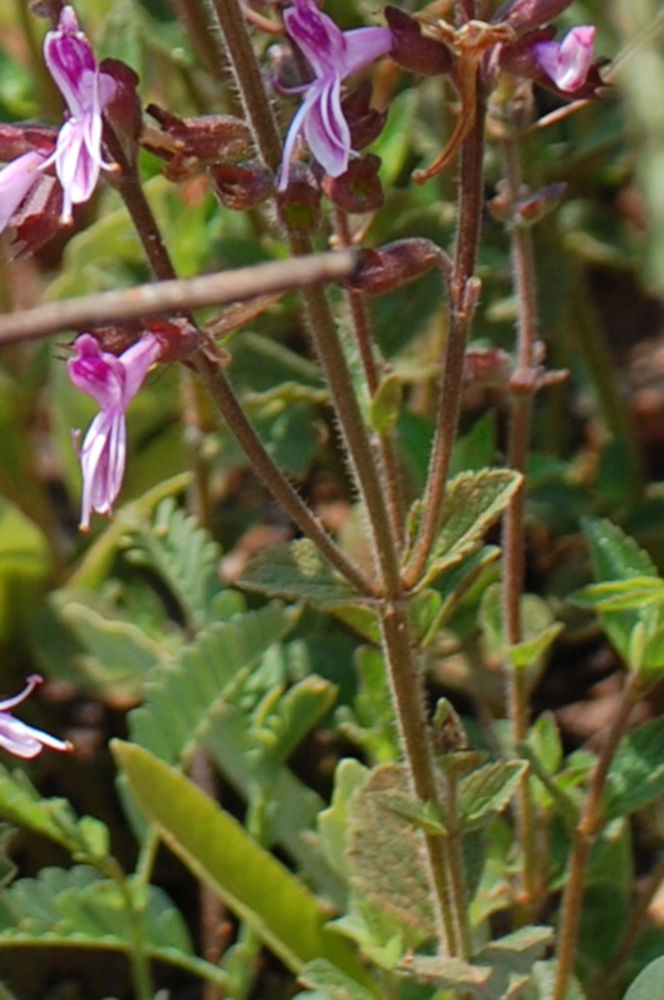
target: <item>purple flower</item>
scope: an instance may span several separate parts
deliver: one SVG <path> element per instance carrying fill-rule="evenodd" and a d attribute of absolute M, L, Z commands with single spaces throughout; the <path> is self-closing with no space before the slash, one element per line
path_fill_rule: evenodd
<path fill-rule="evenodd" d="M 375 27 L 363 28 L 342 32 L 328 16 L 320 12 L 313 0 L 295 0 L 295 4 L 284 12 L 284 20 L 286 29 L 307 59 L 314 73 L 313 81 L 293 89 L 306 95 L 290 126 L 286 140 L 279 184 L 279 190 L 285 189 L 288 183 L 290 163 L 298 136 L 302 132 L 314 156 L 330 177 L 338 177 L 347 170 L 351 149 L 350 128 L 341 108 L 341 84 L 344 79 L 368 63 L 389 51 L 392 45 L 392 36 L 389 28 Z"/>
<path fill-rule="evenodd" d="M 71 6 L 67 5 L 62 9 L 57 30 L 48 32 L 44 41 L 44 56 L 48 69 L 68 105 L 69 117 L 60 129 L 55 151 L 45 164 L 54 163 L 57 176 L 63 188 L 62 222 L 70 222 L 72 205 L 82 203 L 89 199 L 97 183 L 100 168 L 112 169 L 112 165 L 104 161 L 101 154 L 102 124 L 102 113 L 116 93 L 116 84 L 111 76 L 100 71 L 92 49 L 84 33 L 80 31 L 75 13 Z"/>
<path fill-rule="evenodd" d="M 585 83 L 592 64 L 593 48 L 596 29 L 592 24 L 571 29 L 560 43 L 551 40 L 534 42 L 532 47 L 537 63 L 559 90 L 565 93 L 573 93 L 581 88 Z"/>
<path fill-rule="evenodd" d="M 46 159 L 45 155 L 34 149 L 25 153 L 8 163 L 0 172 L 0 232 L 7 226 L 21 204 L 36 185 L 42 178 L 38 169 Z"/>
<path fill-rule="evenodd" d="M 141 387 L 149 369 L 161 354 L 161 344 L 158 338 L 151 334 L 146 335 L 118 356 L 103 351 L 95 338 L 89 334 L 82 334 L 76 340 L 74 346 L 77 356 L 68 361 L 69 376 L 75 387 L 95 399 L 101 409 L 88 428 L 80 453 L 83 482 L 82 510 L 80 528 L 88 531 L 91 511 L 110 515 L 115 500 L 120 490 L 124 474 L 126 455 L 126 409 Z"/>
<path fill-rule="evenodd" d="M 28 677 L 24 690 L 17 695 L 0 701 L 0 746 L 16 756 L 28 759 L 36 756 L 44 746 L 60 751 L 68 752 L 73 749 L 72 744 L 67 741 L 63 741 L 26 724 L 12 716 L 8 710 L 23 702 L 44 679 L 39 675 L 35 674 Z"/>

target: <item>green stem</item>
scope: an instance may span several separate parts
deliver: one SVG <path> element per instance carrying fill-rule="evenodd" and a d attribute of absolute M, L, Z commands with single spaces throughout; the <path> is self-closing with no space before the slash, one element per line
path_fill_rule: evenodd
<path fill-rule="evenodd" d="M 402 577 L 407 587 L 413 587 L 421 577 L 438 530 L 452 452 L 457 430 L 463 389 L 463 370 L 466 346 L 476 298 L 479 291 L 479 282 L 473 276 L 478 248 L 483 204 L 483 167 L 485 104 L 479 88 L 473 126 L 462 143 L 458 203 L 457 241 L 452 271 L 449 279 L 450 311 L 448 338 L 445 351 L 443 379 L 439 399 L 436 427 L 423 499 L 421 524 Z"/>

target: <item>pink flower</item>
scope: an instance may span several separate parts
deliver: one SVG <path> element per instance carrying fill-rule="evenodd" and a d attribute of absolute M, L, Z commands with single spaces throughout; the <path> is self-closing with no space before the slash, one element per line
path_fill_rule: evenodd
<path fill-rule="evenodd" d="M 18 757 L 29 759 L 39 754 L 44 746 L 60 751 L 67 752 L 73 749 L 72 744 L 67 741 L 62 741 L 15 718 L 8 710 L 23 702 L 43 680 L 39 674 L 28 676 L 24 690 L 17 695 L 0 701 L 0 746 L 4 749 Z"/>
<path fill-rule="evenodd" d="M 161 344 L 157 337 L 149 333 L 118 356 L 103 351 L 95 338 L 89 334 L 81 334 L 73 346 L 78 355 L 68 361 L 69 376 L 74 385 L 95 400 L 101 408 L 88 429 L 80 453 L 83 482 L 82 510 L 80 528 L 88 531 L 92 510 L 102 514 L 110 514 L 123 480 L 126 457 L 126 427 L 125 414 L 129 404 L 141 387 L 149 369 L 161 354 Z"/>
<path fill-rule="evenodd" d="M 42 178 L 38 169 L 45 161 L 45 154 L 34 150 L 26 152 L 10 162 L 0 170 L 0 232 L 7 226 L 21 204 L 32 190 Z"/>
<path fill-rule="evenodd" d="M 532 47 L 537 63 L 559 90 L 565 93 L 573 93 L 581 88 L 585 83 L 592 64 L 593 48 L 596 29 L 592 24 L 571 29 L 560 43 L 553 41 L 541 41 L 533 43 Z"/>
<path fill-rule="evenodd" d="M 102 124 L 102 113 L 115 95 L 116 85 L 111 75 L 101 73 L 92 49 L 84 33 L 80 31 L 75 13 L 71 6 L 67 5 L 62 9 L 57 30 L 48 32 L 44 41 L 44 56 L 48 69 L 68 105 L 69 117 L 60 129 L 55 150 L 44 165 L 54 163 L 57 176 L 63 188 L 62 222 L 71 221 L 72 205 L 84 202 L 90 198 L 96 185 L 101 167 L 111 169 L 112 165 L 104 161 L 101 154 Z"/>
<path fill-rule="evenodd" d="M 330 177 L 338 177 L 347 170 L 351 149 L 351 137 L 349 127 L 341 107 L 341 84 L 344 79 L 371 61 L 390 51 L 392 44 L 392 34 L 388 28 L 370 27 L 342 32 L 330 17 L 320 12 L 313 0 L 295 0 L 295 4 L 284 12 L 284 20 L 286 29 L 307 59 L 314 73 L 314 80 L 293 90 L 305 94 L 303 103 L 292 120 L 286 140 L 278 189 L 284 190 L 288 183 L 290 163 L 298 136 L 303 133 L 314 156 Z"/>

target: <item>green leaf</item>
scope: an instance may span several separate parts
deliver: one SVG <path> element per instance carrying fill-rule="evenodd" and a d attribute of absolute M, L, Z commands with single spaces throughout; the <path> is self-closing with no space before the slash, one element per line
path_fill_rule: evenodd
<path fill-rule="evenodd" d="M 542 657 L 553 643 L 564 628 L 563 623 L 555 622 L 545 628 L 536 636 L 529 640 L 513 644 L 509 650 L 509 657 L 513 665 L 517 668 L 525 668 L 530 666 Z"/>
<path fill-rule="evenodd" d="M 428 584 L 443 571 L 458 563 L 480 545 L 487 531 L 502 514 L 522 482 L 522 477 L 514 471 L 501 469 L 484 469 L 477 473 L 467 472 L 460 474 L 450 482 L 443 501 L 441 515 L 441 527 L 435 542 L 424 578 L 418 585 L 418 590 Z"/>
<path fill-rule="evenodd" d="M 377 391 L 371 401 L 369 410 L 371 425 L 376 432 L 382 435 L 391 433 L 396 426 L 399 416 L 402 402 L 403 392 L 401 381 L 393 372 L 382 379 Z"/>
<path fill-rule="evenodd" d="M 411 795 L 403 768 L 397 765 L 381 765 L 373 770 L 365 784 L 358 789 L 348 806 L 348 850 L 347 861 L 353 888 L 360 895 L 395 916 L 409 934 L 416 934 L 422 942 L 435 936 L 435 925 L 431 905 L 421 833 L 392 808 L 393 804 Z"/>
<path fill-rule="evenodd" d="M 166 653 L 165 648 L 146 635 L 145 631 L 131 622 L 117 618 L 110 618 L 89 605 L 75 599 L 67 589 L 54 593 L 53 603 L 59 618 L 86 651 L 74 657 L 73 668 L 89 690 L 103 692 L 112 690 L 114 698 L 124 697 L 135 700 L 147 675 L 160 661 Z"/>
<path fill-rule="evenodd" d="M 643 969 L 632 983 L 625 994 L 623 1000 L 653 1000 L 664 995 L 664 957 L 660 957 L 651 962 Z"/>
<path fill-rule="evenodd" d="M 364 646 L 357 650 L 355 659 L 359 683 L 359 689 L 354 701 L 352 710 L 347 706 L 341 705 L 336 714 L 340 729 L 351 741 L 365 750 L 372 762 L 385 763 L 394 761 L 400 753 L 395 724 L 394 711 L 384 659 L 380 651 L 372 647 Z"/>
<path fill-rule="evenodd" d="M 279 641 L 294 623 L 294 613 L 276 602 L 258 611 L 236 616 L 228 622 L 221 622 L 200 632 L 196 640 L 178 651 L 174 659 L 155 669 L 146 685 L 144 704 L 129 714 L 129 727 L 132 739 L 169 763 L 184 763 L 203 740 L 211 724 L 211 717 L 237 692 L 270 646 Z"/>
<path fill-rule="evenodd" d="M 188 622 L 195 627 L 201 627 L 212 622 L 215 616 L 215 599 L 222 589 L 217 572 L 222 552 L 207 532 L 198 526 L 196 519 L 177 506 L 174 499 L 170 497 L 160 503 L 156 510 L 152 524 L 143 522 L 132 535 L 132 546 L 127 553 L 127 558 L 134 563 L 148 566 L 165 582 L 177 600 Z"/>
<path fill-rule="evenodd" d="M 647 553 L 638 546 L 636 542 L 608 520 L 586 519 L 583 524 L 593 560 L 595 575 L 599 582 L 612 582 L 657 577 L 656 568 Z M 630 668 L 639 669 L 645 665 L 643 659 L 635 662 L 634 657 L 639 646 L 643 655 L 647 639 L 664 624 L 661 607 L 657 604 L 647 600 L 633 609 L 600 611 L 601 622 L 610 640 Z M 640 626 L 641 635 L 637 633 L 635 642 L 634 632 Z"/>
<path fill-rule="evenodd" d="M 304 985 L 318 991 L 330 1000 L 373 1000 L 375 994 L 361 986 L 356 980 L 348 976 L 335 966 L 325 959 L 315 959 L 307 964 L 298 976 L 298 980 Z"/>
<path fill-rule="evenodd" d="M 286 545 L 275 546 L 254 556 L 249 562 L 238 582 L 238 586 L 270 596 L 280 596 L 298 600 L 304 600 L 323 608 L 351 603 L 359 603 L 359 596 L 349 583 L 345 581 L 321 555 L 314 544 L 308 539 L 299 539 Z"/>
<path fill-rule="evenodd" d="M 264 722 L 257 727 L 257 742 L 260 746 L 264 756 L 269 758 L 271 771 L 286 761 L 304 737 L 330 709 L 336 700 L 337 690 L 329 681 L 315 675 L 310 675 L 297 683 L 283 694 L 277 690 L 269 695 L 273 710 L 269 713 Z"/>
<path fill-rule="evenodd" d="M 581 606 L 606 611 L 637 610 L 649 604 L 660 604 L 664 602 L 664 581 L 658 577 L 642 575 L 623 580 L 610 581 L 588 586 L 574 593 L 570 599 Z"/>
<path fill-rule="evenodd" d="M 26 616 L 25 609 L 32 607 L 44 579 L 49 572 L 50 556 L 46 539 L 38 527 L 16 507 L 8 502 L 4 497 L 0 497 L 0 635 L 4 640 Z"/>
<path fill-rule="evenodd" d="M 605 812 L 607 818 L 625 816 L 661 798 L 664 794 L 664 718 L 660 717 L 652 720 L 622 738 L 608 772 Z"/>
<path fill-rule="evenodd" d="M 528 768 L 528 762 L 521 760 L 514 760 L 490 763 L 473 771 L 459 782 L 459 806 L 462 826 L 466 830 L 481 828 L 491 822 L 507 805 L 517 790 L 520 783 Z"/>
<path fill-rule="evenodd" d="M 128 532 L 136 531 L 145 520 L 150 517 L 158 504 L 166 498 L 182 493 L 191 482 L 192 474 L 186 471 L 161 482 L 146 492 L 143 496 L 124 504 L 115 511 L 113 520 L 88 548 L 81 562 L 68 581 L 68 588 L 75 592 L 79 590 L 96 590 L 106 578 L 118 548 L 122 545 Z"/>
<path fill-rule="evenodd" d="M 401 967 L 403 971 L 440 987 L 456 989 L 478 1000 L 507 1000 L 518 995 L 530 980 L 534 962 L 540 957 L 552 940 L 553 932 L 549 927 L 527 926 L 509 935 L 491 942 L 468 961 L 451 958 L 416 956 L 403 961 Z"/>
<path fill-rule="evenodd" d="M 109 833 L 104 823 L 91 817 L 79 818 L 67 801 L 61 798 L 42 798 L 24 773 L 19 771 L 12 774 L 0 765 L 0 817 L 18 826 L 25 827 L 61 845 L 74 856 L 95 862 L 103 862 L 108 856 Z"/>
<path fill-rule="evenodd" d="M 299 973 L 305 964 L 315 958 L 325 957 L 361 983 L 366 983 L 366 975 L 352 952 L 340 938 L 324 926 L 327 918 L 325 910 L 293 874 L 271 855 L 254 842 L 239 823 L 183 776 L 139 747 L 115 740 L 112 749 L 119 766 L 126 776 L 133 795 L 154 824 L 163 840 L 193 873 L 223 899 L 234 912 L 251 926 L 259 937 L 292 970 Z"/>
<path fill-rule="evenodd" d="M 335 870 L 347 881 L 349 874 L 347 858 L 347 844 L 350 800 L 356 791 L 365 784 L 369 775 L 369 770 L 353 758 L 339 760 L 335 770 L 333 795 L 330 806 L 318 815 L 318 828 L 325 853 Z"/>
<path fill-rule="evenodd" d="M 116 882 L 100 878 L 94 869 L 80 865 L 67 870 L 56 868 L 44 868 L 36 878 L 20 879 L 4 890 L 0 899 L 0 948 L 21 946 L 93 948 L 131 953 L 135 949 L 136 937 L 139 933 L 147 957 L 179 966 L 223 986 L 226 978 L 218 968 L 194 956 L 185 922 L 170 899 L 159 888 L 132 881 L 125 882 L 125 892 Z"/>

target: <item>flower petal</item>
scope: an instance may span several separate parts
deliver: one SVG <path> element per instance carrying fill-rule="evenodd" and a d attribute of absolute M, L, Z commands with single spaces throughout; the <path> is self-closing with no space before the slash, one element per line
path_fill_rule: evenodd
<path fill-rule="evenodd" d="M 80 117 L 90 110 L 94 84 L 94 78 L 98 71 L 96 60 L 92 49 L 84 33 L 80 31 L 74 10 L 70 5 L 64 7 L 61 13 L 57 30 L 47 32 L 44 41 L 44 58 L 50 73 L 61 92 L 73 117 Z"/>
<path fill-rule="evenodd" d="M 37 168 L 45 162 L 45 156 L 37 151 L 28 151 L 10 162 L 0 172 L 0 232 L 7 226 L 11 218 L 30 191 L 40 178 Z"/>
<path fill-rule="evenodd" d="M 304 121 L 303 130 L 307 141 L 315 158 L 323 167 L 329 176 L 338 177 L 347 170 L 350 153 L 350 130 L 342 111 L 340 94 L 341 88 L 340 78 L 333 77 L 324 81 L 317 91 L 317 99 Z"/>

